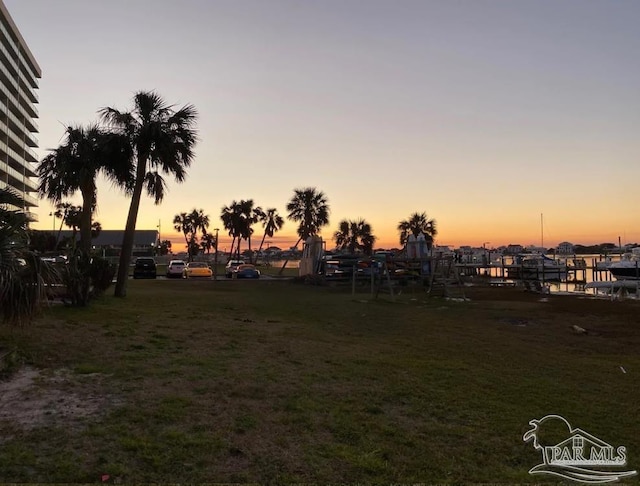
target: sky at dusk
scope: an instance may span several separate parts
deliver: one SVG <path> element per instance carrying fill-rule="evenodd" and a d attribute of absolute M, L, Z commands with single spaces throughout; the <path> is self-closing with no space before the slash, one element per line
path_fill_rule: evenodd
<path fill-rule="evenodd" d="M 173 215 L 201 207 L 212 219 L 210 228 L 221 227 L 220 209 L 235 200 L 252 198 L 261 208 L 276 207 L 283 215 L 294 188 L 312 186 L 326 193 L 331 207 L 331 223 L 321 234 L 329 240 L 341 219 L 365 218 L 372 226 L 380 247 L 398 246 L 397 223 L 414 212 L 424 211 L 438 222 L 438 245 L 541 244 L 541 214 L 544 214 L 544 245 L 567 240 L 575 243 L 640 242 L 640 27 L 639 0 L 387 0 L 56 0 L 3 0 L 43 71 L 39 92 L 40 157 L 61 143 L 66 126 L 96 121 L 98 109 L 107 106 L 127 109 L 136 90 L 157 90 L 169 103 L 195 105 L 199 113 L 197 155 L 184 184 L 171 183 L 162 206 L 145 199 L 140 209 L 137 229 L 154 229 L 160 224 L 163 238 L 181 239 L 172 228 Z M 107 183 L 99 184 L 97 219 L 105 229 L 123 229 L 130 200 Z M 290 221 L 271 242 L 285 248 L 295 243 L 295 224 Z M 36 229 L 52 229 L 51 204 L 42 200 Z"/>

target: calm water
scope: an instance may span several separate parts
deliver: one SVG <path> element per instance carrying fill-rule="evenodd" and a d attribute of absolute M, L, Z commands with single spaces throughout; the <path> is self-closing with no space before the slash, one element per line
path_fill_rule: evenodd
<path fill-rule="evenodd" d="M 564 278 L 562 281 L 555 281 L 551 280 L 544 282 L 549 285 L 551 293 L 571 293 L 593 295 L 607 295 L 607 289 L 584 289 L 584 284 L 576 284 L 569 281 L 574 278 L 585 279 L 585 283 L 589 283 L 594 281 L 615 281 L 615 278 L 608 272 L 594 272 L 593 268 L 600 262 L 604 262 L 606 258 L 602 255 L 580 255 L 574 258 L 577 260 L 584 260 L 587 266 L 585 271 L 572 272 L 569 275 L 569 279 Z M 495 278 L 500 278 L 501 273 L 501 269 L 497 268 L 491 268 L 491 276 Z M 621 260 L 620 254 L 608 256 L 607 260 L 613 262 Z M 567 259 L 569 266 L 573 265 L 573 256 Z M 510 264 L 511 260 L 505 259 L 504 264 Z M 553 258 L 553 255 L 547 255 L 548 257 Z"/>

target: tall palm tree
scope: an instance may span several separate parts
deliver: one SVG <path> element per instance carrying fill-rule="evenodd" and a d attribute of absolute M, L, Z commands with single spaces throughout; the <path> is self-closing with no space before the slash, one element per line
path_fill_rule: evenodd
<path fill-rule="evenodd" d="M 193 232 L 192 226 L 192 222 L 189 214 L 185 212 L 181 212 L 183 213 L 176 214 L 173 219 L 174 229 L 179 232 L 182 232 L 184 236 L 187 249 L 189 249 L 189 235 Z M 189 251 L 189 259 L 191 259 L 191 255 Z"/>
<path fill-rule="evenodd" d="M 0 191 L 0 303 L 0 321 L 6 324 L 19 325 L 28 323 L 33 317 L 44 298 L 44 288 L 47 282 L 53 280 L 54 272 L 32 252 L 28 250 L 28 218 L 24 212 L 18 208 L 24 208 L 24 200 L 13 190 L 3 187 Z"/>
<path fill-rule="evenodd" d="M 97 204 L 96 176 L 101 173 L 116 184 L 125 187 L 132 182 L 132 174 L 130 165 L 131 149 L 126 138 L 122 135 L 110 132 L 93 124 L 86 127 L 67 127 L 65 142 L 44 157 L 36 169 L 39 179 L 39 193 L 56 204 L 62 203 L 62 199 L 72 195 L 79 191 L 82 196 L 81 222 L 79 226 L 81 234 L 79 248 L 88 254 L 91 248 L 91 232 L 92 216 Z"/>
<path fill-rule="evenodd" d="M 202 235 L 206 234 L 210 221 L 210 217 L 204 213 L 204 209 L 193 209 L 189 215 L 193 229 L 194 234 L 197 234 L 198 230 L 202 231 Z"/>
<path fill-rule="evenodd" d="M 286 208 L 289 213 L 288 218 L 295 222 L 299 223 L 297 231 L 299 239 L 295 246 L 296 248 L 301 240 L 316 235 L 320 231 L 321 227 L 327 225 L 329 221 L 329 214 L 330 210 L 327 199 L 323 192 L 318 191 L 314 188 L 310 188 L 294 189 L 294 195 L 288 203 Z"/>
<path fill-rule="evenodd" d="M 240 223 L 241 236 L 248 241 L 248 246 L 250 262 L 252 262 L 251 237 L 254 232 L 253 225 L 259 221 L 263 213 L 262 209 L 258 206 L 254 207 L 254 201 L 251 199 L 247 200 L 241 200 L 239 204 L 240 216 L 241 225 Z"/>
<path fill-rule="evenodd" d="M 258 215 L 262 212 L 258 206 L 254 208 L 254 204 L 253 200 L 240 200 L 239 202 L 233 201 L 230 206 L 223 207 L 221 213 L 221 217 L 223 224 L 229 235 L 233 237 L 230 254 L 233 254 L 234 245 L 237 241 L 235 253 L 240 259 L 241 247 L 241 241 L 244 239 L 248 240 L 249 249 L 251 249 L 251 242 L 250 238 L 253 233 L 252 225 L 258 221 Z"/>
<path fill-rule="evenodd" d="M 277 209 L 273 208 L 269 208 L 261 214 L 260 219 L 263 225 L 264 231 L 263 237 L 260 244 L 257 254 L 259 255 L 263 246 L 266 237 L 272 238 L 276 232 L 283 228 L 284 222 L 284 218 L 278 214 Z"/>
<path fill-rule="evenodd" d="M 371 226 L 363 219 L 355 220 L 345 220 L 340 221 L 339 230 L 334 233 L 334 239 L 336 242 L 336 247 L 341 250 L 347 250 L 351 253 L 361 252 L 367 255 L 371 255 L 373 250 L 373 245 L 376 239 L 373 235 Z"/>
<path fill-rule="evenodd" d="M 186 170 L 194 159 L 194 147 L 197 141 L 195 126 L 197 114 L 194 105 L 186 105 L 176 111 L 165 102 L 158 93 L 141 91 L 134 94 L 132 110 L 128 112 L 109 107 L 104 108 L 99 111 L 102 120 L 111 127 L 128 138 L 133 154 L 130 160 L 134 171 L 134 181 L 131 188 L 131 201 L 124 234 L 115 289 L 115 296 L 122 297 L 126 296 L 126 287 L 138 213 L 143 189 L 154 199 L 156 204 L 160 204 L 164 197 L 166 183 L 162 175 L 172 175 L 177 182 L 183 182 L 186 177 Z"/>
<path fill-rule="evenodd" d="M 197 233 L 199 229 L 203 235 L 206 234 L 209 224 L 210 217 L 205 214 L 203 209 L 194 209 L 189 213 L 181 213 L 174 216 L 174 228 L 178 231 L 182 231 L 183 233 L 188 251 L 190 262 L 199 250 L 198 239 Z"/>
<path fill-rule="evenodd" d="M 315 235 L 319 232 L 322 227 L 328 224 L 330 210 L 327 199 L 323 192 L 311 187 L 294 189 L 294 194 L 286 207 L 289 219 L 299 223 L 297 230 L 299 238 L 294 247 L 296 248 L 302 240 Z M 287 258 L 279 272 L 282 273 L 287 264 L 288 260 Z"/>
<path fill-rule="evenodd" d="M 420 213 L 415 212 L 406 220 L 404 220 L 399 223 L 397 228 L 400 233 L 400 245 L 404 245 L 406 242 L 409 235 L 412 234 L 416 237 L 421 233 L 425 235 L 425 239 L 429 249 L 433 244 L 435 236 L 437 236 L 436 220 L 428 218 L 425 212 Z"/>
<path fill-rule="evenodd" d="M 228 235 L 232 237 L 232 240 L 229 254 L 233 256 L 233 250 L 237 239 L 239 239 L 240 234 L 239 229 L 241 225 L 240 222 L 240 205 L 234 200 L 229 206 L 225 206 L 222 208 L 220 217 L 223 223 L 224 228 L 228 231 Z"/>

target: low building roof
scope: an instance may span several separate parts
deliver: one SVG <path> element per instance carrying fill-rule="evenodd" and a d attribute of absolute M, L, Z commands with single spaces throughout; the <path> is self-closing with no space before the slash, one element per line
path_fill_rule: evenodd
<path fill-rule="evenodd" d="M 113 246 L 120 247 L 122 244 L 124 234 L 124 230 L 102 230 L 98 236 L 92 239 L 92 246 Z M 136 230 L 134 237 L 134 246 L 148 246 L 155 245 L 158 240 L 158 230 Z M 70 238 L 74 233 L 70 230 L 63 230 L 61 233 L 61 239 L 65 237 Z M 80 237 L 79 232 L 75 235 L 79 239 Z"/>

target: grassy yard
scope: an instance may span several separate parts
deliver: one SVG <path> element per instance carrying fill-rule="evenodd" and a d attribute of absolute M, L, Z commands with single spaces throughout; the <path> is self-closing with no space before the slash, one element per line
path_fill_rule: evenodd
<path fill-rule="evenodd" d="M 84 310 L 55 306 L 26 331 L 0 330 L 1 347 L 16 350 L 23 364 L 6 377 L 0 403 L 0 482 L 100 482 L 145 482 L 536 482 L 553 480 L 553 476 L 529 476 L 528 469 L 541 462 L 540 453 L 521 440 L 530 420 L 554 413 L 615 446 L 626 445 L 629 469 L 640 469 L 640 438 L 638 420 L 640 397 L 640 303 L 599 301 L 533 294 L 514 289 L 474 289 L 469 302 L 446 301 L 409 290 L 392 302 L 387 295 L 374 302 L 366 292 L 352 296 L 349 288 L 315 287 L 284 281 L 130 281 L 126 300 L 105 296 Z M 575 333 L 573 324 L 588 330 L 587 334 Z M 8 407 L 10 396 L 21 398 Z"/>

